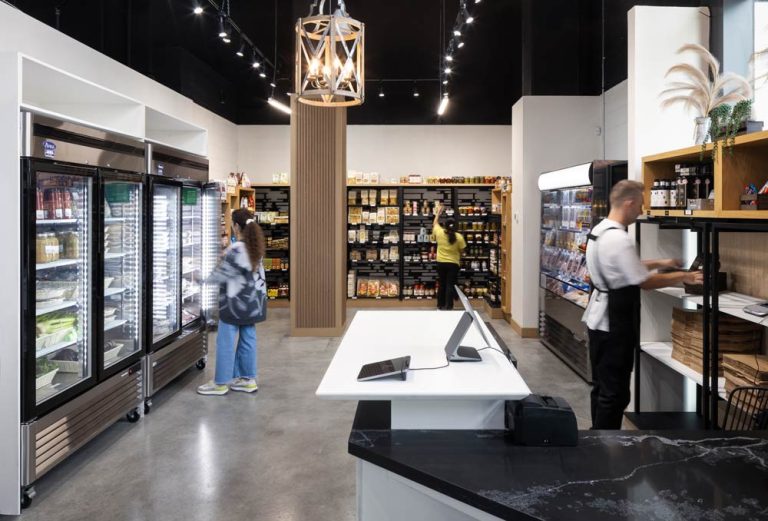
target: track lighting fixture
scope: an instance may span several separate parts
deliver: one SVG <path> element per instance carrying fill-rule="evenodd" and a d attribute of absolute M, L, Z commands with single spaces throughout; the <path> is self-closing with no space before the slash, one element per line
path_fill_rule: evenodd
<path fill-rule="evenodd" d="M 482 0 L 475 0 L 475 4 L 477 4 L 481 3 Z"/>
<path fill-rule="evenodd" d="M 276 89 L 276 84 L 273 82 L 271 82 L 270 85 L 270 87 L 274 89 L 275 87 Z"/>
<path fill-rule="evenodd" d="M 462 41 L 460 41 L 457 45 L 458 48 L 460 49 L 464 47 L 464 42 Z"/>
<path fill-rule="evenodd" d="M 194 14 L 199 15 L 203 13 L 203 7 L 199 6 L 196 6 L 193 10 Z"/>
<path fill-rule="evenodd" d="M 448 54 L 447 56 L 446 54 L 445 60 L 448 62 L 452 62 L 453 60 L 453 59 L 452 55 Z"/>
<path fill-rule="evenodd" d="M 420 97 L 420 94 L 418 88 L 416 84 L 414 84 L 414 87 L 413 96 L 416 98 Z"/>
<path fill-rule="evenodd" d="M 446 75 L 447 74 L 451 74 L 452 70 L 450 67 L 446 67 L 444 71 Z"/>
<path fill-rule="evenodd" d="M 453 32 L 454 36 L 459 37 L 461 36 L 461 31 L 455 28 Z"/>
<path fill-rule="evenodd" d="M 241 42 L 239 47 L 237 51 L 236 50 L 236 55 L 239 57 L 244 57 L 245 47 L 245 43 L 241 38 Z"/>
<path fill-rule="evenodd" d="M 470 15 L 466 20 L 467 24 L 472 24 L 474 21 L 474 17 Z"/>
<path fill-rule="evenodd" d="M 282 112 L 291 115 L 291 108 L 277 100 L 273 97 L 270 96 L 268 99 L 268 104 L 274 108 Z"/>
<path fill-rule="evenodd" d="M 228 38 L 229 36 L 228 28 L 226 22 L 224 15 L 220 15 L 219 18 L 219 32 L 218 36 L 223 39 Z"/>
<path fill-rule="evenodd" d="M 259 73 L 259 76 L 262 78 L 266 78 L 266 75 L 263 71 Z"/>
<path fill-rule="evenodd" d="M 449 100 L 448 93 L 445 93 L 442 98 L 438 107 L 437 114 L 441 117 L 445 112 L 448 106 Z"/>

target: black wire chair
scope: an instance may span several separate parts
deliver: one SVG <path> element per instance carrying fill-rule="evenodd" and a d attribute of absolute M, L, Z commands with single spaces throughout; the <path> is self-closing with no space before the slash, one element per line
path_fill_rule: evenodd
<path fill-rule="evenodd" d="M 768 387 L 737 387 L 730 393 L 723 421 L 723 429 L 727 431 L 739 431 L 768 430 Z"/>

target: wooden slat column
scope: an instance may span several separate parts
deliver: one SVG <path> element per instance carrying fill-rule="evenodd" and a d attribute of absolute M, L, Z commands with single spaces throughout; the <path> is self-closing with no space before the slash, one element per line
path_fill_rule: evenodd
<path fill-rule="evenodd" d="M 291 120 L 291 250 L 290 257 L 291 332 L 291 336 L 339 336 L 343 331 L 346 319 L 346 243 L 345 216 L 346 152 L 346 108 L 329 108 L 309 106 L 298 102 L 293 97 L 291 105 L 293 113 Z"/>

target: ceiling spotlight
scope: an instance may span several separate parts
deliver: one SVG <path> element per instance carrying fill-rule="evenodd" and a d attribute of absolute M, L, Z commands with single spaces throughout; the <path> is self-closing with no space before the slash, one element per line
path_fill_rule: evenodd
<path fill-rule="evenodd" d="M 469 16 L 466 21 L 468 24 L 472 24 L 474 21 L 474 17 L 470 16 Z"/>
<path fill-rule="evenodd" d="M 241 41 L 240 45 L 237 51 L 236 50 L 236 55 L 239 57 L 244 57 L 245 45 L 245 43 Z"/>
<path fill-rule="evenodd" d="M 263 71 L 259 73 L 259 76 L 262 78 L 266 78 L 266 75 Z"/>
<path fill-rule="evenodd" d="M 457 29 L 456 28 L 453 32 L 454 36 L 460 37 L 461 35 L 461 31 Z"/>
<path fill-rule="evenodd" d="M 219 32 L 218 36 L 223 39 L 228 38 L 229 34 L 224 15 L 220 15 L 219 18 Z"/>
<path fill-rule="evenodd" d="M 203 7 L 199 6 L 196 6 L 193 10 L 194 14 L 199 15 L 203 13 Z"/>
<path fill-rule="evenodd" d="M 251 53 L 251 56 L 252 68 L 256 69 L 260 67 L 261 65 L 259 61 L 257 60 L 256 53 L 255 49 L 253 49 Z"/>
<path fill-rule="evenodd" d="M 280 111 L 290 115 L 291 113 L 291 108 L 272 97 L 271 96 L 268 100 L 268 104 L 273 107 Z"/>
<path fill-rule="evenodd" d="M 475 0 L 475 4 L 477 4 L 481 3 L 482 0 Z"/>
<path fill-rule="evenodd" d="M 231 39 L 227 37 L 226 37 L 222 38 L 222 40 L 223 42 L 228 44 L 231 43 Z"/>
<path fill-rule="evenodd" d="M 418 89 L 416 85 L 414 83 L 414 89 L 413 96 L 417 98 L 420 97 L 420 94 Z"/>
<path fill-rule="evenodd" d="M 450 54 L 445 56 L 447 57 L 445 58 L 447 62 L 452 62 L 453 60 L 452 54 L 451 56 Z"/>
<path fill-rule="evenodd" d="M 463 40 L 462 42 L 461 40 L 457 45 L 458 49 L 463 48 L 464 44 Z"/>
<path fill-rule="evenodd" d="M 444 71 L 447 74 L 451 74 L 452 70 L 450 67 L 446 67 Z"/>
<path fill-rule="evenodd" d="M 437 112 L 439 116 L 442 116 L 445 112 L 447 108 L 449 101 L 448 93 L 445 93 L 443 97 L 440 102 Z"/>
<path fill-rule="evenodd" d="M 379 94 L 377 95 L 381 98 L 383 98 L 385 97 L 385 93 L 383 87 L 384 86 L 380 86 Z"/>
<path fill-rule="evenodd" d="M 276 84 L 273 82 L 271 82 L 270 85 L 270 87 L 274 88 L 272 89 L 276 88 Z"/>
<path fill-rule="evenodd" d="M 443 84 L 444 85 L 448 85 L 449 81 L 450 80 L 446 79 L 442 82 Z"/>

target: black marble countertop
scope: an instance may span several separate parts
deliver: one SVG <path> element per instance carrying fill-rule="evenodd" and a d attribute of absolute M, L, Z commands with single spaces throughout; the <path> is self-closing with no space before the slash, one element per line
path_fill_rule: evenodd
<path fill-rule="evenodd" d="M 503 519 L 516 520 L 664 520 L 719 521 L 768 519 L 768 433 L 728 433 L 709 431 L 583 431 L 577 448 L 536 448 L 515 446 L 507 442 L 501 431 L 392 431 L 370 423 L 364 429 L 359 415 L 349 440 L 349 452 L 357 457 Z"/>

